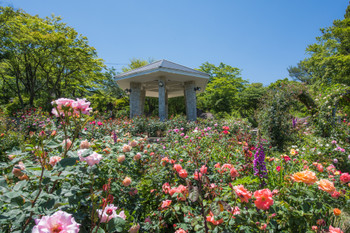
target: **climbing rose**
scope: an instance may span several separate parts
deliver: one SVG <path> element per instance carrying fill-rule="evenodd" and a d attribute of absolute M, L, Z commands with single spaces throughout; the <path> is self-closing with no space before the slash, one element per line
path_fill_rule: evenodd
<path fill-rule="evenodd" d="M 62 158 L 59 156 L 52 156 L 54 157 L 50 157 L 49 163 L 51 166 L 55 166 L 57 162 L 61 161 Z"/>
<path fill-rule="evenodd" d="M 336 190 L 333 183 L 330 181 L 325 179 L 321 179 L 318 183 L 318 188 L 329 193 L 329 194 L 333 194 L 334 190 L 335 192 Z"/>
<path fill-rule="evenodd" d="M 293 174 L 291 178 L 292 178 L 293 181 L 298 182 L 302 182 L 306 184 L 310 185 L 314 184 L 317 180 L 317 178 L 314 172 L 307 170 L 306 171 L 298 172 Z"/>
<path fill-rule="evenodd" d="M 57 211 L 57 212 L 50 216 L 44 216 L 40 219 L 36 219 L 35 221 L 36 225 L 32 228 L 32 233 L 38 233 L 61 232 L 78 233 L 80 224 L 77 224 L 71 214 L 69 214 L 63 211 Z"/>
<path fill-rule="evenodd" d="M 126 218 L 126 214 L 125 216 L 124 211 L 121 211 L 118 215 L 115 210 L 119 209 L 117 208 L 119 207 L 115 207 L 113 204 L 109 204 L 111 205 L 106 206 L 104 210 L 100 209 L 97 210 L 98 215 L 101 220 L 102 223 L 107 222 L 108 222 L 113 218 L 119 217 L 125 220 Z"/>
<path fill-rule="evenodd" d="M 252 197 L 252 193 L 246 189 L 245 189 L 243 185 L 238 185 L 233 187 L 236 194 L 241 200 L 243 202 L 244 202 L 248 203 L 250 198 Z"/>
<path fill-rule="evenodd" d="M 267 210 L 269 209 L 271 205 L 273 205 L 274 202 L 272 198 L 272 194 L 270 190 L 268 189 L 263 189 L 254 192 L 254 196 L 256 199 L 254 202 L 255 204 L 258 209 Z"/>

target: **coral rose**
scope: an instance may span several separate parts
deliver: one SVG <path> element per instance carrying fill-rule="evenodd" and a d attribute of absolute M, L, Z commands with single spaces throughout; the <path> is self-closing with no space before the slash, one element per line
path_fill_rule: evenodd
<path fill-rule="evenodd" d="M 124 183 L 122 184 L 126 187 L 130 185 L 131 183 L 131 178 L 127 177 L 125 177 L 125 178 L 122 183 Z"/>
<path fill-rule="evenodd" d="M 165 183 L 162 185 L 162 189 L 165 194 L 168 194 L 170 192 L 171 188 L 172 187 L 168 184 L 170 183 Z"/>
<path fill-rule="evenodd" d="M 317 180 L 317 178 L 314 172 L 307 170 L 306 171 L 298 172 L 293 174 L 291 178 L 292 178 L 293 181 L 298 182 L 302 182 L 306 184 L 310 185 L 314 184 Z"/>
<path fill-rule="evenodd" d="M 259 190 L 254 192 L 254 196 L 256 199 L 254 202 L 256 206 L 258 209 L 267 210 L 269 209 L 271 205 L 273 205 L 274 202 L 272 198 L 272 194 L 270 190 L 268 189 L 262 189 L 264 190 Z"/>
<path fill-rule="evenodd" d="M 241 200 L 243 202 L 244 202 L 248 203 L 250 198 L 252 197 L 252 193 L 246 189 L 245 189 L 243 185 L 237 185 L 239 186 L 234 186 L 233 188 L 236 194 Z"/>
<path fill-rule="evenodd" d="M 343 230 L 342 232 L 340 228 L 335 228 L 330 225 L 329 228 L 329 233 L 343 233 Z"/>
<path fill-rule="evenodd" d="M 214 214 L 210 211 L 209 216 L 206 217 L 206 219 L 207 221 L 212 223 L 214 225 L 218 225 L 222 223 L 223 223 L 223 219 L 217 220 L 215 220 L 215 218 Z"/>
<path fill-rule="evenodd" d="M 200 169 L 200 171 L 202 174 L 206 174 L 207 172 L 207 168 L 204 164 Z"/>
<path fill-rule="evenodd" d="M 330 194 L 332 194 L 335 190 L 336 192 L 336 189 L 333 183 L 333 182 L 330 181 L 325 179 L 321 179 L 318 183 L 318 188 L 329 193 Z"/>
<path fill-rule="evenodd" d="M 179 172 L 179 176 L 182 178 L 186 178 L 188 175 L 187 171 L 185 169 L 181 169 Z"/>
<path fill-rule="evenodd" d="M 230 174 L 232 178 L 235 178 L 239 176 L 239 174 L 237 170 L 233 167 L 230 169 Z"/>
<path fill-rule="evenodd" d="M 166 200 L 162 202 L 162 204 L 161 208 L 163 209 L 167 209 L 170 205 L 172 201 L 170 200 Z"/>
<path fill-rule="evenodd" d="M 178 172 L 182 169 L 182 166 L 179 164 L 174 164 L 173 168 Z"/>
<path fill-rule="evenodd" d="M 347 173 L 343 173 L 342 175 L 341 173 L 340 180 L 342 184 L 346 184 L 346 183 L 350 182 L 350 175 Z"/>

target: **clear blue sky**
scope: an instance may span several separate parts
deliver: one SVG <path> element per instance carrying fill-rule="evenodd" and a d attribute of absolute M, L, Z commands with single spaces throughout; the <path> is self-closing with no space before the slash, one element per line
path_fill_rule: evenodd
<path fill-rule="evenodd" d="M 217 65 L 221 62 L 242 69 L 242 78 L 254 82 L 261 82 L 265 85 L 288 76 L 287 68 L 306 57 L 305 48 L 316 41 L 316 36 L 320 36 L 320 28 L 331 26 L 334 19 L 342 19 L 349 1 L 345 0 L 200 0 L 99 0 L 60 0 L 56 1 L 48 0 L 0 0 L 2 6 L 11 6 L 22 9 L 28 13 L 42 17 L 53 15 L 62 17 L 64 22 L 73 27 L 81 34 L 89 38 L 89 44 L 97 49 L 98 55 L 110 66 L 114 66 L 119 72 L 122 65 L 129 63 L 130 58 L 138 58 L 145 59 L 152 58 L 156 60 L 166 59 L 193 68 L 197 68 L 206 61 Z"/>

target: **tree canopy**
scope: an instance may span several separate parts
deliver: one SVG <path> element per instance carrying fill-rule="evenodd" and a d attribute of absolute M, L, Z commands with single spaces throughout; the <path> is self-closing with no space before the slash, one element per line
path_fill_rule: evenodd
<path fill-rule="evenodd" d="M 22 108 L 26 105 L 33 106 L 35 101 L 39 101 L 42 106 L 59 97 L 79 97 L 86 96 L 89 91 L 93 90 L 98 82 L 102 80 L 104 75 L 102 71 L 104 67 L 102 60 L 98 58 L 95 48 L 89 46 L 87 38 L 79 34 L 72 28 L 61 22 L 61 17 L 42 18 L 28 14 L 21 10 L 16 11 L 8 7 L 0 7 L 0 34 L 2 35 L 0 41 L 0 88 L 8 91 L 0 93 L 0 98 L 3 103 L 7 102 L 9 98 L 17 98 Z"/>

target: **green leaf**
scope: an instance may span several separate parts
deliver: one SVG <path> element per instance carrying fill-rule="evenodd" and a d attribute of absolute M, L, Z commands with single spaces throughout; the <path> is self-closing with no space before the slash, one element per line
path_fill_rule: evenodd
<path fill-rule="evenodd" d="M 199 196 L 198 187 L 193 187 L 192 190 L 191 190 L 188 198 L 193 202 L 196 202 L 197 201 Z"/>
<path fill-rule="evenodd" d="M 71 157 L 69 158 L 65 158 L 60 161 L 56 164 L 57 168 L 64 168 L 68 166 L 72 166 L 76 164 L 76 160 L 77 161 L 80 159 L 77 157 Z"/>
<path fill-rule="evenodd" d="M 113 231 L 122 232 L 126 222 L 125 220 L 119 217 L 117 217 L 112 219 L 108 222 L 107 226 L 108 224 L 108 231 Z"/>

